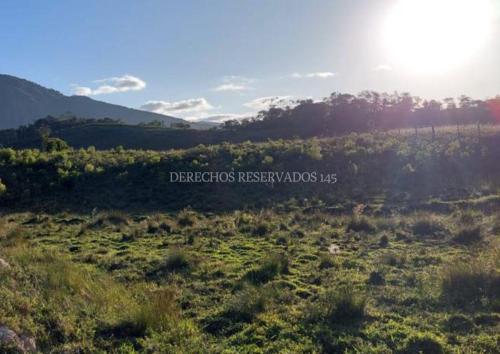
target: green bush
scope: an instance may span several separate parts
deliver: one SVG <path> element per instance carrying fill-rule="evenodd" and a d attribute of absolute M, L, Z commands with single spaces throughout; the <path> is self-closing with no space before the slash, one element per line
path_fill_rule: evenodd
<path fill-rule="evenodd" d="M 253 287 L 245 287 L 230 298 L 220 313 L 208 317 L 203 320 L 203 326 L 205 331 L 212 334 L 222 334 L 229 335 L 241 329 L 241 323 L 248 323 L 253 321 L 257 315 L 265 311 L 269 301 L 269 296 L 268 292 L 261 288 Z"/>
<path fill-rule="evenodd" d="M 482 231 L 480 226 L 463 226 L 452 239 L 456 243 L 467 245 L 471 245 L 479 242 L 483 240 L 483 236 Z"/>
<path fill-rule="evenodd" d="M 270 227 L 269 223 L 263 222 L 259 222 L 254 228 L 252 232 L 253 235 L 256 236 L 266 236 L 271 230 L 271 225 Z"/>
<path fill-rule="evenodd" d="M 126 213 L 116 210 L 111 211 L 103 212 L 98 214 L 90 224 L 89 227 L 101 227 L 114 225 L 115 226 L 122 226 L 130 224 L 130 219 Z"/>
<path fill-rule="evenodd" d="M 420 333 L 415 335 L 410 336 L 405 342 L 405 344 L 401 352 L 403 354 L 445 354 L 445 345 L 441 339 L 431 334 L 424 333 Z"/>
<path fill-rule="evenodd" d="M 196 217 L 195 213 L 188 210 L 183 210 L 178 214 L 177 218 L 177 222 L 179 226 L 183 227 L 187 227 L 192 226 L 194 225 L 196 221 Z"/>
<path fill-rule="evenodd" d="M 193 262 L 186 252 L 180 249 L 173 249 L 169 254 L 163 266 L 163 269 L 170 272 L 185 272 L 190 271 L 193 266 Z"/>
<path fill-rule="evenodd" d="M 67 150 L 70 148 L 68 144 L 63 140 L 59 138 L 46 138 L 44 141 L 44 147 L 45 151 L 50 152 L 62 151 Z"/>
<path fill-rule="evenodd" d="M 372 271 L 367 281 L 368 284 L 373 285 L 379 286 L 380 285 L 384 285 L 385 283 L 385 279 L 384 274 L 378 271 Z"/>
<path fill-rule="evenodd" d="M 314 316 L 318 316 L 321 320 L 331 326 L 346 324 L 359 321 L 364 318 L 366 311 L 366 305 L 367 299 L 365 295 L 357 291 L 351 286 L 344 286 L 338 289 L 330 289 L 325 292 L 316 303 L 312 311 Z"/>
<path fill-rule="evenodd" d="M 288 273 L 289 261 L 288 257 L 284 254 L 276 254 L 269 257 L 263 261 L 261 266 L 257 268 L 249 270 L 244 276 L 243 279 L 252 283 L 257 284 L 265 283 L 271 280 L 279 274 L 284 274 Z"/>
<path fill-rule="evenodd" d="M 234 321 L 249 322 L 253 320 L 255 316 L 265 310 L 268 300 L 266 292 L 259 288 L 253 287 L 246 287 L 245 289 L 235 294 L 226 307 L 223 313 L 225 317 L 229 318 Z"/>
<path fill-rule="evenodd" d="M 319 257 L 319 268 L 320 270 L 324 269 L 328 269 L 334 267 L 336 267 L 338 265 L 338 261 L 331 255 L 327 253 L 321 253 Z"/>
<path fill-rule="evenodd" d="M 346 230 L 347 232 L 351 231 L 358 232 L 364 232 L 369 233 L 374 232 L 376 228 L 375 227 L 373 223 L 365 216 L 352 216 L 347 225 Z"/>
<path fill-rule="evenodd" d="M 412 231 L 416 236 L 429 237 L 434 237 L 443 235 L 446 230 L 443 224 L 436 217 L 432 215 L 423 214 L 417 216 L 415 220 L 411 226 Z"/>
<path fill-rule="evenodd" d="M 467 316 L 461 314 L 457 314 L 449 317 L 445 323 L 445 327 L 448 331 L 452 332 L 465 333 L 469 332 L 473 329 L 474 325 L 473 321 Z"/>
<path fill-rule="evenodd" d="M 476 259 L 468 261 L 458 260 L 446 266 L 443 270 L 441 278 L 441 291 L 442 295 L 446 301 L 454 305 L 460 306 L 477 305 L 481 303 L 485 300 L 492 302 L 500 296 L 500 273 L 493 263 L 487 259 Z M 498 254 L 498 252 L 493 253 Z"/>

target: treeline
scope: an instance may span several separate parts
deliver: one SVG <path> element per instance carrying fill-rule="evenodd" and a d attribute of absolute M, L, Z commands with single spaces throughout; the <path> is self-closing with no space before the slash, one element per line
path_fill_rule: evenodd
<path fill-rule="evenodd" d="M 424 100 L 406 93 L 401 94 L 397 93 L 389 94 L 366 91 L 356 95 L 334 93 L 320 102 L 309 100 L 300 101 L 289 107 L 273 107 L 259 113 L 255 117 L 239 121 L 235 120 L 228 121 L 219 127 L 208 130 L 193 130 L 187 125 L 181 124 L 166 128 L 161 121 L 129 125 L 113 119 L 81 119 L 68 114 L 61 117 L 47 117 L 39 120 L 28 126 L 23 126 L 17 129 L 0 130 L 0 146 L 18 148 L 43 148 L 45 139 L 42 137 L 61 138 L 74 148 L 94 146 L 98 149 L 110 149 L 119 146 L 130 149 L 168 150 L 174 148 L 190 148 L 200 144 L 211 145 L 225 142 L 236 143 L 247 141 L 255 142 L 280 139 L 340 136 L 353 132 L 369 132 L 413 128 L 415 135 L 419 135 L 420 128 L 431 127 L 433 139 L 436 134 L 435 126 L 454 126 L 458 137 L 462 134 L 465 126 L 473 124 L 477 126 L 477 135 L 482 135 L 481 126 L 489 124 L 496 124 L 500 122 L 500 97 L 487 100 L 476 100 L 463 95 L 457 99 L 448 98 L 443 101 L 431 100 Z"/>
<path fill-rule="evenodd" d="M 393 129 L 414 128 L 418 135 L 418 128 L 431 127 L 434 135 L 436 126 L 455 125 L 459 134 L 462 125 L 476 124 L 479 132 L 482 124 L 494 124 L 500 122 L 500 95 L 493 99 L 483 100 L 473 99 L 464 95 L 457 98 L 447 98 L 442 101 L 436 100 L 427 100 L 405 93 L 396 93 L 390 94 L 371 91 L 365 91 L 357 95 L 334 93 L 320 102 L 309 100 L 298 101 L 294 107 L 272 107 L 268 110 L 260 112 L 256 117 L 239 121 L 235 120 L 226 121 L 223 128 L 239 132 L 250 130 L 255 131 L 279 132 L 284 137 L 297 136 L 301 137 L 320 136 L 330 136 L 354 132 L 384 131 Z"/>

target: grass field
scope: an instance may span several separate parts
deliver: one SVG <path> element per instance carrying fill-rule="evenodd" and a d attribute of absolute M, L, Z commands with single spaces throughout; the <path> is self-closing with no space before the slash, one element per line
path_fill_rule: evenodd
<path fill-rule="evenodd" d="M 199 352 L 201 344 L 206 352 L 379 352 L 431 353 L 448 352 L 493 353 L 498 349 L 500 320 L 498 296 L 500 278 L 498 240 L 500 225 L 498 214 L 457 208 L 450 216 L 425 212 L 387 217 L 374 217 L 362 214 L 360 206 L 352 216 L 334 216 L 320 212 L 305 214 L 299 209 L 293 212 L 269 211 L 202 214 L 187 210 L 174 214 L 130 215 L 120 212 L 109 212 L 93 215 L 13 213 L 2 218 L 1 254 L 11 267 L 2 271 L 0 314 L 3 324 L 16 331 L 36 336 L 40 350 L 59 352 Z"/>

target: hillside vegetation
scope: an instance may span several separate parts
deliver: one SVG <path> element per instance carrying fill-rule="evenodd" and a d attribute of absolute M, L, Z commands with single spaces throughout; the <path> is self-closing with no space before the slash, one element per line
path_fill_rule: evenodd
<path fill-rule="evenodd" d="M 416 137 L 409 133 L 377 133 L 353 134 L 337 138 L 298 140 L 279 140 L 260 143 L 225 144 L 206 146 L 202 145 L 186 150 L 157 151 L 113 149 L 104 151 L 53 146 L 52 151 L 43 152 L 37 149 L 14 150 L 10 148 L 0 149 L 0 173 L 5 188 L 2 199 L 4 205 L 33 208 L 47 206 L 101 208 L 177 209 L 189 206 L 206 210 L 237 209 L 244 207 L 273 205 L 276 201 L 286 201 L 292 199 L 320 199 L 331 205 L 339 203 L 360 202 L 376 197 L 386 204 L 405 201 L 407 207 L 430 198 L 446 200 L 474 195 L 486 195 L 496 190 L 499 181 L 500 135 L 495 127 L 477 137 L 473 129 L 460 137 L 444 128 L 435 138 L 428 131 Z M 281 171 L 316 172 L 320 174 L 337 174 L 337 184 L 323 183 L 170 183 L 170 173 L 178 171 Z"/>
<path fill-rule="evenodd" d="M 41 135 L 47 134 L 66 141 L 75 148 L 94 146 L 98 149 L 110 149 L 119 145 L 129 149 L 142 149 L 163 150 L 195 147 L 200 144 L 220 144 L 224 142 L 239 143 L 247 141 L 258 142 L 280 139 L 306 139 L 314 137 L 323 138 L 355 133 L 412 129 L 417 137 L 423 128 L 429 128 L 431 135 L 435 137 L 437 127 L 454 126 L 458 138 L 468 126 L 475 126 L 476 134 L 480 137 L 485 127 L 500 123 L 500 97 L 480 101 L 463 95 L 457 99 L 448 98 L 443 101 L 427 100 L 405 93 L 395 93 L 391 94 L 365 91 L 357 95 L 334 93 L 321 101 L 303 100 L 289 103 L 286 107 L 274 106 L 260 112 L 253 117 L 240 120 L 230 120 L 217 127 L 212 123 L 207 121 L 169 124 L 164 120 L 145 121 L 137 125 L 127 125 L 118 119 L 84 119 L 68 114 L 58 117 L 46 117 L 31 124 L 14 129 L 0 131 L 0 146 L 19 148 L 38 148 L 41 144 Z M 191 129 L 195 127 L 199 129 L 213 127 L 208 130 L 202 131 Z"/>

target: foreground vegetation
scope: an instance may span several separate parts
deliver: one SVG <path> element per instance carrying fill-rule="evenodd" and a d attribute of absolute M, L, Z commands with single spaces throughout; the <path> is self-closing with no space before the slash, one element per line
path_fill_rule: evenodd
<path fill-rule="evenodd" d="M 476 136 L 475 130 L 458 138 L 454 131 L 426 132 L 419 135 L 390 133 L 354 134 L 337 139 L 278 141 L 256 144 L 201 146 L 192 149 L 167 151 L 71 149 L 58 140 L 47 141 L 46 151 L 0 149 L 0 300 L 0 352 L 87 353 L 471 353 L 496 353 L 500 345 L 500 246 L 499 137 L 495 128 Z M 288 185 L 248 184 L 172 184 L 167 178 L 170 171 L 285 171 L 294 170 L 338 173 L 338 184 L 302 183 Z"/>
<path fill-rule="evenodd" d="M 498 349 L 500 317 L 499 231 L 498 209 L 487 213 L 457 207 L 451 215 L 423 212 L 387 217 L 375 217 L 364 214 L 360 205 L 352 215 L 336 216 L 318 211 L 306 214 L 301 208 L 293 212 L 274 210 L 205 214 L 185 210 L 178 213 L 138 215 L 107 211 L 95 215 L 14 213 L 2 217 L 0 256 L 11 266 L 0 269 L 0 316 L 3 326 L 34 337 L 42 352 L 185 352 L 239 352 L 376 352 L 433 353 L 450 352 L 491 353 Z"/>

